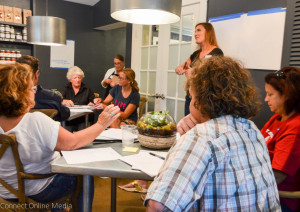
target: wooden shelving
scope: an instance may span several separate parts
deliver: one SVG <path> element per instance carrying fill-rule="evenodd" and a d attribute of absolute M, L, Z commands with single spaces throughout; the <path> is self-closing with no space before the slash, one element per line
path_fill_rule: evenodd
<path fill-rule="evenodd" d="M 8 25 L 13 26 L 22 27 L 26 27 L 26 25 L 25 24 L 21 24 L 10 22 L 6 22 L 0 21 L 0 24 Z"/>

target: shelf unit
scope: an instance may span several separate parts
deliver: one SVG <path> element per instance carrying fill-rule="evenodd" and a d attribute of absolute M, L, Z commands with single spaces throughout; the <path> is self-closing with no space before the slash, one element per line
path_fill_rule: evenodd
<path fill-rule="evenodd" d="M 12 41 L 2 40 L 0 38 L 0 49 L 15 51 L 21 51 L 21 54 L 24 55 L 33 55 L 33 45 L 28 43 L 25 41 L 20 41 L 16 40 Z M 22 31 L 23 28 L 27 26 L 25 24 L 21 24 L 10 22 L 6 22 L 0 21 L 0 26 L 1 24 L 13 26 L 15 27 L 15 33 L 16 31 L 18 32 Z"/>
<path fill-rule="evenodd" d="M 0 24 L 8 25 L 13 26 L 22 27 L 26 27 L 26 25 L 25 24 L 21 24 L 12 22 L 6 22 L 0 21 Z"/>

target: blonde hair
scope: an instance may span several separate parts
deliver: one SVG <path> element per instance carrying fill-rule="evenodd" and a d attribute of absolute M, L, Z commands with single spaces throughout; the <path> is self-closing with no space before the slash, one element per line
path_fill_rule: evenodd
<path fill-rule="evenodd" d="M 29 108 L 33 107 L 35 103 L 30 96 L 31 88 L 29 87 L 32 80 L 32 71 L 28 68 L 18 63 L 12 65 L 0 65 L 0 115 L 8 117 L 16 117 L 25 114 Z"/>
<path fill-rule="evenodd" d="M 70 68 L 69 67 L 67 74 L 66 73 L 66 77 L 70 82 L 70 80 L 72 76 L 72 75 L 76 74 L 81 76 L 83 78 L 85 77 L 84 73 L 78 66 L 74 66 Z"/>
<path fill-rule="evenodd" d="M 125 75 L 127 80 L 131 81 L 130 82 L 131 87 L 136 91 L 139 92 L 139 89 L 137 81 L 135 79 L 135 74 L 134 70 L 130 68 L 125 68 L 127 69 L 124 69 L 120 72 L 123 72 Z"/>

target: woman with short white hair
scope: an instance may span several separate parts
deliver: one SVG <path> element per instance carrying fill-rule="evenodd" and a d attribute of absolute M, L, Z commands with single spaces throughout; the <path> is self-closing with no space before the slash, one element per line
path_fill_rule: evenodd
<path fill-rule="evenodd" d="M 62 93 L 63 97 L 63 104 L 67 106 L 72 107 L 75 105 L 87 105 L 96 107 L 102 101 L 101 98 L 95 98 L 93 91 L 86 85 L 82 82 L 82 80 L 85 76 L 83 71 L 82 71 L 79 67 L 75 66 L 70 68 L 69 69 L 66 75 L 66 76 L 69 82 L 67 83 L 63 89 Z M 84 128 L 85 122 L 84 116 L 71 121 L 67 121 L 66 124 L 66 128 L 70 131 L 76 131 L 81 129 Z M 89 117 L 89 122 L 93 122 L 94 120 L 93 114 L 92 113 Z"/>
<path fill-rule="evenodd" d="M 94 94 L 90 88 L 82 82 L 82 80 L 85 76 L 83 71 L 79 68 L 79 67 L 76 66 L 69 68 L 67 73 L 66 76 L 69 82 L 66 84 L 62 92 L 63 98 L 63 103 L 67 106 L 82 105 L 86 105 L 95 106 L 95 104 L 99 104 L 102 100 L 99 98 L 95 98 Z"/>

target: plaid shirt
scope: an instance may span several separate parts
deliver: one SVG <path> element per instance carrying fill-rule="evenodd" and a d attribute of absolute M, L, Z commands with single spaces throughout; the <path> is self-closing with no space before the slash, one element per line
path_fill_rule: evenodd
<path fill-rule="evenodd" d="M 147 200 L 151 199 L 161 203 L 172 211 L 281 211 L 276 182 L 273 173 L 267 148 L 263 137 L 253 122 L 242 118 L 237 118 L 227 115 L 197 125 L 178 140 L 176 144 L 171 149 L 163 166 L 148 191 L 145 204 L 147 204 Z"/>

